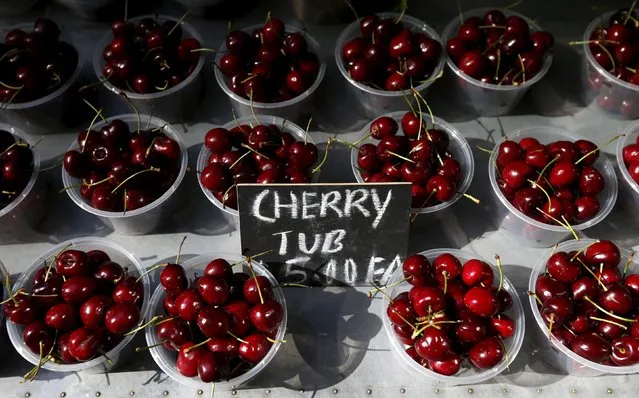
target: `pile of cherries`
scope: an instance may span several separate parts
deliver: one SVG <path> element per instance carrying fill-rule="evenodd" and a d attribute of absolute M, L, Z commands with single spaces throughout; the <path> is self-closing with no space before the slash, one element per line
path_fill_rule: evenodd
<path fill-rule="evenodd" d="M 360 146 L 357 155 L 357 164 L 364 182 L 387 182 L 404 181 L 412 183 L 412 208 L 428 207 L 451 200 L 457 192 L 457 186 L 463 178 L 463 171 L 459 162 L 448 149 L 450 141 L 448 134 L 441 129 L 427 128 L 427 116 L 420 120 L 421 117 L 410 111 L 401 118 L 401 128 L 404 135 L 398 135 L 399 123 L 389 116 L 382 116 L 371 122 L 369 134 L 372 138 L 379 140 L 379 144 L 367 143 Z"/>
<path fill-rule="evenodd" d="M 127 123 L 119 119 L 113 119 L 99 130 L 83 130 L 77 137 L 78 149 L 68 151 L 63 157 L 63 167 L 71 177 L 82 179 L 79 189 L 82 197 L 93 207 L 99 210 L 117 212 L 135 210 L 150 204 L 161 196 L 171 187 L 180 171 L 181 149 L 176 141 L 162 133 L 161 128 L 131 131 Z"/>
<path fill-rule="evenodd" d="M 627 167 L 629 173 L 632 179 L 639 185 L 639 136 L 636 137 L 636 142 L 628 145 L 624 147 L 622 154 L 625 167 Z"/>
<path fill-rule="evenodd" d="M 619 248 L 612 241 L 597 241 L 579 251 L 565 252 L 555 252 L 547 261 L 546 272 L 537 277 L 535 284 L 535 294 L 538 309 L 543 320 L 556 339 L 578 355 L 588 360 L 610 366 L 627 366 L 639 363 L 639 315 L 636 310 L 639 300 L 639 274 L 628 273 L 626 261 L 622 259 Z"/>
<path fill-rule="evenodd" d="M 303 141 L 297 141 L 293 135 L 282 130 L 276 125 L 259 124 L 252 127 L 239 124 L 229 130 L 222 128 L 213 128 L 206 133 L 204 144 L 211 153 L 207 166 L 200 172 L 200 180 L 203 187 L 213 192 L 214 196 L 226 207 L 237 209 L 237 196 L 235 185 L 243 183 L 307 183 L 311 181 L 311 167 L 318 161 L 318 150 L 314 144 Z"/>
<path fill-rule="evenodd" d="M 468 18 L 460 25 L 456 36 L 449 39 L 446 46 L 449 57 L 463 73 L 484 83 L 500 85 L 519 85 L 533 78 L 541 69 L 545 57 L 554 44 L 554 37 L 547 31 L 537 31 L 531 32 L 528 23 L 521 17 L 512 15 L 507 17 L 499 10 L 489 10 L 482 16 L 473 16 Z"/>
<path fill-rule="evenodd" d="M 101 250 L 84 251 L 68 249 L 58 254 L 53 261 L 34 272 L 31 289 L 19 289 L 4 306 L 5 315 L 9 321 L 24 327 L 23 340 L 28 349 L 40 357 L 41 362 L 50 361 L 61 363 L 72 363 L 88 361 L 101 355 L 105 355 L 123 340 L 124 335 L 136 328 L 139 322 L 144 290 L 143 284 L 135 277 L 126 275 L 128 271 Z"/>
<path fill-rule="evenodd" d="M 639 53 L 636 44 L 639 39 L 639 27 L 636 21 L 637 15 L 633 10 L 629 15 L 627 9 L 622 9 L 613 14 L 609 19 L 606 25 L 599 25 L 592 31 L 588 47 L 594 60 L 604 69 L 616 78 L 634 85 L 639 85 L 639 73 L 633 72 L 639 59 Z M 609 112 L 617 113 L 630 118 L 636 118 L 639 114 L 639 104 L 634 94 L 625 89 L 616 91 L 612 90 L 607 78 L 595 70 L 591 70 L 588 82 L 591 89 L 597 93 L 596 102 L 603 109 Z"/>
<path fill-rule="evenodd" d="M 30 180 L 33 173 L 33 154 L 30 145 L 20 140 L 16 141 L 15 137 L 9 132 L 4 130 L 0 130 L 0 210 L 7 206 L 20 195 Z"/>
<path fill-rule="evenodd" d="M 499 364 L 506 356 L 506 349 L 503 340 L 510 338 L 515 332 L 516 322 L 505 313 L 512 305 L 512 296 L 499 286 L 494 286 L 494 277 L 492 267 L 480 259 L 470 259 L 463 264 L 452 254 L 446 253 L 440 255 L 431 262 L 422 255 L 410 255 L 403 264 L 403 272 L 407 282 L 413 285 L 411 289 L 394 297 L 387 308 L 387 315 L 392 323 L 397 338 L 407 346 L 406 353 L 421 366 L 443 375 L 452 376 L 459 372 L 463 364 L 463 358 L 469 358 L 470 364 L 479 369 L 490 369 Z"/>
<path fill-rule="evenodd" d="M 320 63 L 317 55 L 309 51 L 307 40 L 302 32 L 286 32 L 284 22 L 269 15 L 265 24 L 251 33 L 239 30 L 231 31 L 226 37 L 225 45 L 228 52 L 219 59 L 218 69 L 228 78 L 228 87 L 236 94 L 244 98 L 257 102 L 270 103 L 287 101 L 301 94 L 310 88 L 317 78 L 320 67 Z"/>
<path fill-rule="evenodd" d="M 150 18 L 143 18 L 136 24 L 121 20 L 113 22 L 111 29 L 114 38 L 103 50 L 103 57 L 106 62 L 102 70 L 102 76 L 115 86 L 123 90 L 144 94 L 159 92 L 179 85 L 193 73 L 199 61 L 201 44 L 194 38 L 184 38 L 182 27 L 174 21 L 168 20 L 163 22 Z"/>
<path fill-rule="evenodd" d="M 392 18 L 381 19 L 375 14 L 362 17 L 359 22 L 361 36 L 356 37 L 345 43 L 342 49 L 342 59 L 351 78 L 356 81 L 375 88 L 388 91 L 401 91 L 420 84 L 431 76 L 441 57 L 442 47 L 440 43 L 423 32 L 413 31 L 398 19 Z"/>
<path fill-rule="evenodd" d="M 10 30 L 5 36 L 4 43 L 0 44 L 0 80 L 3 84 L 0 88 L 0 102 L 7 103 L 21 103 L 35 100 L 43 97 L 57 90 L 73 75 L 78 63 L 78 54 L 74 47 L 67 42 L 59 41 L 60 29 L 54 21 L 46 18 L 39 18 L 35 22 L 30 33 L 20 29 Z"/>
<path fill-rule="evenodd" d="M 182 266 L 178 264 L 166 264 L 160 274 L 160 282 L 166 294 L 163 305 L 167 317 L 155 325 L 157 337 L 166 349 L 177 352 L 176 369 L 187 378 L 198 376 L 204 383 L 231 379 L 247 371 L 265 357 L 271 348 L 284 315 L 284 308 L 272 295 L 273 287 L 265 276 L 235 272 L 226 260 L 219 258 L 211 261 L 204 270 L 204 274 L 189 283 Z"/>
<path fill-rule="evenodd" d="M 555 141 L 545 145 L 532 137 L 524 137 L 519 142 L 507 140 L 500 144 L 496 158 L 497 176 L 497 185 L 503 194 L 517 210 L 539 222 L 555 225 L 563 225 L 575 223 L 581 224 L 595 217 L 600 212 L 600 203 L 597 197 L 606 187 L 605 178 L 594 165 L 599 156 L 599 148 L 593 143 L 587 140 L 578 140 L 574 142 L 563 140 Z"/>

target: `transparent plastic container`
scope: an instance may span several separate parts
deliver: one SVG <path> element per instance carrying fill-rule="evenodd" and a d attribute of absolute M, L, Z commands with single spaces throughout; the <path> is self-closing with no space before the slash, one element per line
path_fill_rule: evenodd
<path fill-rule="evenodd" d="M 451 200 L 432 206 L 420 208 L 412 208 L 411 212 L 421 214 L 432 214 L 443 210 L 451 206 L 459 200 L 471 185 L 474 173 L 474 158 L 472 153 L 472 149 L 462 134 L 452 125 L 437 117 L 434 117 L 435 123 L 435 128 L 441 129 L 447 133 L 450 139 L 450 143 L 448 148 L 455 158 L 460 164 L 463 176 L 455 195 Z M 365 183 L 357 166 L 357 159 L 358 151 L 351 149 L 351 169 L 358 183 Z M 378 116 L 379 117 L 386 116 L 395 120 L 401 126 L 401 120 L 407 111 L 399 111 Z M 369 134 L 371 122 L 362 127 L 360 134 L 361 137 Z M 372 137 L 369 137 L 360 144 L 372 143 L 376 145 L 380 142 Z M 429 114 L 423 114 L 423 122 L 431 127 L 431 119 Z M 403 135 L 401 127 L 397 135 Z"/>
<path fill-rule="evenodd" d="M 0 123 L 0 130 L 4 130 L 13 134 L 16 138 L 29 144 L 33 155 L 33 171 L 29 181 L 19 196 L 7 206 L 0 210 L 0 244 L 10 243 L 31 231 L 42 221 L 46 213 L 45 209 L 46 191 L 46 183 L 40 174 L 40 155 L 37 147 L 34 147 L 35 142 L 22 130 L 11 125 Z"/>
<path fill-rule="evenodd" d="M 247 372 L 227 381 L 221 381 L 215 382 L 215 391 L 226 391 L 238 388 L 257 376 L 271 361 L 275 356 L 280 348 L 286 332 L 287 322 L 287 307 L 285 297 L 280 287 L 274 287 L 272 291 L 273 299 L 280 303 L 283 308 L 283 318 L 278 329 L 272 345 L 267 355 Z M 148 327 L 145 332 L 147 345 L 151 347 L 150 352 L 154 360 L 161 370 L 172 379 L 187 387 L 209 391 L 212 383 L 204 383 L 196 376 L 191 378 L 180 374 L 176 367 L 177 352 L 168 350 L 160 344 L 155 327 Z M 247 264 L 241 261 L 246 258 L 236 255 L 221 253 L 211 253 L 190 259 L 182 264 L 186 272 L 187 277 L 190 281 L 195 278 L 196 274 L 202 275 L 204 269 L 209 262 L 217 258 L 224 258 L 232 264 L 239 263 L 233 266 L 235 272 L 245 272 L 251 275 Z M 156 289 L 151 299 L 150 312 L 151 316 L 164 314 L 163 303 L 166 294 L 161 284 Z M 266 277 L 272 286 L 279 286 L 278 282 L 271 273 L 267 270 L 262 262 L 253 261 L 252 266 L 255 274 Z"/>
<path fill-rule="evenodd" d="M 466 109 L 474 112 L 479 116 L 501 116 L 509 113 L 518 105 L 529 90 L 546 75 L 552 64 L 553 54 L 549 53 L 544 58 L 540 71 L 532 78 L 517 86 L 509 85 L 500 85 L 484 83 L 467 75 L 460 70 L 446 53 L 446 62 L 454 74 L 455 86 L 457 101 Z M 537 31 L 542 30 L 538 25 L 526 17 L 510 10 L 494 8 L 485 8 L 463 12 L 464 19 L 475 15 L 481 17 L 488 11 L 496 9 L 501 11 L 507 16 L 519 16 L 528 23 L 531 31 Z M 457 16 L 447 25 L 442 34 L 444 48 L 448 40 L 455 36 L 461 24 L 460 16 Z"/>
<path fill-rule="evenodd" d="M 639 118 L 639 86 L 627 82 L 615 77 L 604 68 L 599 65 L 593 57 L 588 44 L 583 44 L 582 55 L 582 70 L 581 68 L 584 101 L 587 104 L 593 103 L 595 108 L 606 115 L 613 118 L 620 119 L 635 119 Z M 596 18 L 589 24 L 584 33 L 583 41 L 588 41 L 593 31 L 598 25 L 603 24 L 607 25 L 608 20 L 616 11 L 611 11 Z"/>
<path fill-rule="evenodd" d="M 46 261 L 50 261 L 55 254 L 70 244 L 69 249 L 75 249 L 84 251 L 93 250 L 101 250 L 107 253 L 111 259 L 124 267 L 128 267 L 128 276 L 140 276 L 145 272 L 139 259 L 132 253 L 118 244 L 105 238 L 91 237 L 73 239 L 61 243 L 49 249 L 37 258 L 33 262 L 20 276 L 13 286 L 13 293 L 22 288 L 30 290 L 33 284 L 33 277 L 38 269 L 42 268 Z M 104 355 L 85 362 L 70 364 L 58 364 L 51 362 L 43 363 L 42 368 L 55 372 L 70 372 L 105 373 L 126 362 L 130 354 L 134 352 L 134 348 L 129 345 L 137 333 L 125 337 L 116 347 L 105 354 L 111 361 L 110 363 Z M 23 358 L 34 365 L 38 365 L 39 357 L 28 349 L 24 343 L 22 337 L 24 326 L 19 326 L 7 320 L 7 329 L 10 340 L 16 350 Z M 143 275 L 141 281 L 144 288 L 144 293 L 140 316 L 141 320 L 147 318 L 150 305 L 150 294 L 151 286 L 148 275 Z"/>
<path fill-rule="evenodd" d="M 630 214 L 635 222 L 639 224 L 639 184 L 632 179 L 628 170 L 624 163 L 623 156 L 623 151 L 624 147 L 635 142 L 639 134 L 639 122 L 632 122 L 623 132 L 624 136 L 619 138 L 616 153 L 616 165 L 619 181 L 619 198 L 620 204 L 627 213 Z"/>
<path fill-rule="evenodd" d="M 68 43 L 72 45 L 78 54 L 78 63 L 73 73 L 68 80 L 55 91 L 43 97 L 27 102 L 6 104 L 0 111 L 0 118 L 8 123 L 17 127 L 31 134 L 36 134 L 57 133 L 67 128 L 63 121 L 63 116 L 69 112 L 68 105 L 68 96 L 78 94 L 71 92 L 67 93 L 70 87 L 74 85 L 79 79 L 83 66 L 83 58 L 78 48 L 71 39 L 74 34 L 61 26 L 61 31 L 60 40 Z M 33 27 L 33 23 L 25 23 L 14 25 L 0 30 L 0 34 L 3 38 L 10 31 L 14 29 L 21 29 L 27 31 L 31 31 Z"/>
<path fill-rule="evenodd" d="M 97 17 L 99 11 L 115 1 L 113 0 L 56 0 L 56 2 L 69 9 L 79 16 L 86 19 L 93 19 Z"/>
<path fill-rule="evenodd" d="M 229 225 L 239 228 L 239 211 L 225 206 L 215 197 L 213 193 L 202 185 L 199 175 L 208 164 L 208 160 L 211 154 L 210 150 L 203 144 L 197 160 L 197 166 L 198 182 L 202 191 L 207 198 L 212 203 L 221 211 Z M 302 141 L 306 138 L 307 142 L 315 144 L 311 137 L 306 137 L 305 130 L 294 123 L 277 116 L 259 115 L 258 113 L 257 117 L 260 124 L 273 124 L 280 127 L 282 131 L 289 133 L 297 139 Z M 246 124 L 255 125 L 256 123 L 255 117 L 251 116 L 245 116 L 232 121 L 221 127 L 229 130 L 238 125 Z"/>
<path fill-rule="evenodd" d="M 490 212 L 497 227 L 508 236 L 520 244 L 530 247 L 550 247 L 572 235 L 571 232 L 559 225 L 550 225 L 534 220 L 517 210 L 505 197 L 497 185 L 495 163 L 500 144 L 507 140 L 519 142 L 521 138 L 528 137 L 536 138 L 540 143 L 545 144 L 559 140 L 574 141 L 585 138 L 564 129 L 550 126 L 535 126 L 515 130 L 504 137 L 495 145 L 488 164 L 493 203 L 490 207 Z M 618 190 L 617 180 L 613 165 L 605 156 L 601 154 L 593 166 L 603 175 L 606 184 L 605 189 L 596 197 L 600 203 L 600 211 L 595 217 L 581 224 L 571 225 L 575 231 L 583 231 L 599 223 L 610 213 L 614 206 L 617 198 Z"/>
<path fill-rule="evenodd" d="M 406 91 L 386 91 L 367 86 L 351 79 L 342 59 L 342 49 L 348 41 L 361 35 L 358 19 L 347 26 L 341 33 L 336 42 L 334 54 L 336 63 L 340 72 L 347 82 L 347 86 L 363 114 L 369 118 L 373 118 L 381 114 L 398 111 L 407 108 Z M 429 37 L 441 43 L 443 49 L 444 45 L 438 33 L 424 22 L 411 16 L 404 15 L 401 20 L 405 27 L 415 32 L 423 32 Z M 444 67 L 444 58 L 443 53 L 429 78 L 437 77 Z M 431 80 L 413 88 L 424 96 L 435 80 Z M 377 13 L 380 19 L 397 17 L 401 14 L 393 13 Z"/>
<path fill-rule="evenodd" d="M 149 114 L 173 122 L 182 120 L 193 114 L 197 108 L 196 104 L 200 102 L 199 98 L 202 92 L 203 82 L 202 72 L 206 57 L 202 53 L 193 72 L 178 85 L 156 93 L 142 94 L 118 88 L 106 80 L 103 85 L 107 91 L 118 97 L 120 92 L 124 91 L 139 113 Z M 94 72 L 99 79 L 103 79 L 102 71 L 106 62 L 103 57 L 103 50 L 113 39 L 110 28 L 97 45 L 93 59 Z M 180 24 L 183 30 L 183 38 L 196 38 L 200 44 L 204 45 L 203 40 L 193 26 L 183 20 Z M 178 22 L 180 19 L 169 16 L 145 15 L 128 20 L 136 24 L 143 18 L 152 18 L 161 23 L 168 21 Z"/>
<path fill-rule="evenodd" d="M 8 17 L 21 15 L 33 7 L 38 0 L 5 0 L 0 2 L 0 17 Z"/>
<path fill-rule="evenodd" d="M 97 216 L 106 225 L 111 228 L 117 233 L 125 235 L 144 235 L 153 231 L 167 219 L 171 217 L 173 213 L 181 204 L 181 199 L 179 195 L 179 187 L 185 175 L 188 161 L 187 148 L 180 134 L 163 120 L 147 115 L 140 115 L 141 127 L 158 128 L 164 126 L 163 133 L 177 142 L 181 151 L 179 172 L 170 188 L 160 197 L 148 205 L 138 209 L 124 212 L 116 212 L 104 211 L 93 208 L 90 203 L 81 196 L 79 187 L 65 190 L 70 198 L 82 209 Z M 110 117 L 107 121 L 118 119 L 126 123 L 133 132 L 137 130 L 137 114 L 127 114 Z M 81 179 L 71 177 L 62 166 L 62 181 L 64 187 L 74 186 L 82 183 Z M 106 123 L 102 121 L 93 125 L 93 130 L 100 130 Z M 75 138 L 69 150 L 77 149 L 79 146 Z"/>
<path fill-rule="evenodd" d="M 504 274 L 503 283 L 503 289 L 511 295 L 513 303 L 511 308 L 503 313 L 515 321 L 515 331 L 513 336 L 503 341 L 505 350 L 508 354 L 494 367 L 490 369 L 477 369 L 465 360 L 459 372 L 452 376 L 446 376 L 435 372 L 422 366 L 411 358 L 405 351 L 406 347 L 395 333 L 390 320 L 386 314 L 386 309 L 390 302 L 387 296 L 383 299 L 382 318 L 385 331 L 394 353 L 399 359 L 404 369 L 414 376 L 417 381 L 425 377 L 450 386 L 478 384 L 497 376 L 505 370 L 515 359 L 518 354 L 523 342 L 525 330 L 525 318 L 522 305 L 515 287 Z M 455 249 L 434 249 L 420 253 L 428 258 L 431 262 L 441 254 L 448 253 L 459 259 L 463 263 L 471 259 L 477 259 L 490 263 L 473 253 Z M 393 299 L 401 293 L 409 291 L 412 286 L 404 280 L 386 293 Z M 405 279 L 401 267 L 394 272 L 388 282 L 389 286 Z M 494 275 L 498 276 L 498 270 L 494 267 Z"/>
<path fill-rule="evenodd" d="M 557 369 L 561 370 L 571 376 L 584 377 L 590 377 L 608 374 L 615 374 L 619 375 L 639 373 L 639 364 L 631 366 L 608 366 L 590 361 L 578 355 L 558 341 L 554 335 L 549 336 L 548 328 L 541 317 L 535 298 L 529 295 L 529 302 L 532 313 L 536 322 L 536 326 L 530 326 L 534 329 L 533 337 L 535 344 L 545 361 Z M 582 239 L 578 241 L 572 240 L 560 243 L 554 251 L 550 250 L 544 255 L 540 257 L 530 276 L 528 290 L 534 292 L 537 277 L 546 271 L 546 262 L 553 252 L 563 252 L 578 251 L 597 240 L 591 239 Z M 621 259 L 619 270 L 623 271 L 626 261 L 630 255 L 631 251 L 620 247 Z M 632 272 L 639 272 L 639 260 L 635 257 L 630 264 L 628 270 Z"/>
<path fill-rule="evenodd" d="M 315 94 L 324 77 L 326 69 L 326 63 L 322 56 L 321 48 L 318 42 L 306 32 L 301 29 L 290 25 L 286 25 L 286 33 L 301 33 L 307 41 L 308 48 L 308 52 L 313 53 L 319 57 L 320 67 L 314 83 L 304 92 L 295 97 L 283 102 L 266 103 L 264 102 L 253 102 L 234 93 L 228 86 L 228 78 L 216 67 L 214 71 L 217 82 L 220 87 L 229 98 L 234 111 L 238 117 L 244 117 L 252 115 L 253 112 L 258 115 L 270 115 L 275 116 L 298 123 L 300 123 L 312 113 Z M 224 40 L 216 56 L 215 63 L 219 65 L 220 59 L 227 51 L 225 42 Z M 259 25 L 254 25 L 241 29 L 249 34 L 258 28 L 263 27 L 263 23 Z"/>
<path fill-rule="evenodd" d="M 9 296 L 7 287 L 5 283 L 6 279 L 6 276 L 9 275 L 3 263 L 0 260 L 0 284 L 2 287 L 2 293 L 3 301 L 7 300 Z M 4 321 L 5 317 L 4 311 L 3 307 L 0 306 L 0 327 L 3 327 L 2 322 Z"/>

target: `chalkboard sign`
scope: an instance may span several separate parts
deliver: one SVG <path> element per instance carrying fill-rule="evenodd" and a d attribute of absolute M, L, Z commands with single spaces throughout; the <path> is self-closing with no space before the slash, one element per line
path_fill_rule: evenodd
<path fill-rule="evenodd" d="M 269 264 L 272 272 L 280 281 L 310 285 L 367 285 L 374 281 L 384 284 L 396 269 L 400 267 L 407 251 L 410 216 L 411 183 L 370 183 L 364 184 L 349 183 L 345 184 L 238 184 L 238 200 L 242 251 L 246 256 L 269 252 L 258 257 Z"/>

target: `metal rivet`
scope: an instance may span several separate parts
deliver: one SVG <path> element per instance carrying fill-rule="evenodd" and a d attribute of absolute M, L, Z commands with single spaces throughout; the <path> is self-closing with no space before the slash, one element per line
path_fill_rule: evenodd
<path fill-rule="evenodd" d="M 164 392 L 163 390 L 163 395 L 166 396 L 170 395 L 169 394 L 169 391 L 165 390 Z"/>
<path fill-rule="evenodd" d="M 507 394 L 508 390 L 507 388 L 503 388 L 502 390 L 505 394 L 506 392 Z"/>
<path fill-rule="evenodd" d="M 31 393 L 29 392 L 27 392 L 23 395 L 27 398 L 29 398 L 31 395 Z"/>
<path fill-rule="evenodd" d="M 197 392 L 198 395 L 203 395 L 204 391 L 203 393 L 203 390 L 199 389 Z"/>
<path fill-rule="evenodd" d="M 129 394 L 130 396 L 134 396 L 135 394 L 135 392 L 134 391 L 130 391 Z"/>
<path fill-rule="evenodd" d="M 400 393 L 404 394 L 406 391 L 404 388 L 400 388 Z"/>
<path fill-rule="evenodd" d="M 272 391 L 268 389 L 264 392 L 267 394 L 270 394 L 271 392 Z"/>
<path fill-rule="evenodd" d="M 469 388 L 468 391 L 469 394 L 473 394 L 474 392 L 475 391 L 471 388 Z"/>
<path fill-rule="evenodd" d="M 370 395 L 372 394 L 372 389 L 367 389 L 366 392 L 369 396 Z"/>
<path fill-rule="evenodd" d="M 303 394 L 304 392 L 303 388 L 302 390 L 301 388 L 299 391 L 300 394 Z"/>
<path fill-rule="evenodd" d="M 536 393 L 542 393 L 543 390 L 540 388 L 539 387 L 536 391 L 538 392 Z"/>
<path fill-rule="evenodd" d="M 613 390 L 610 388 L 607 389 L 607 394 L 611 395 L 613 394 Z"/>
<path fill-rule="evenodd" d="M 571 391 L 574 395 L 575 394 L 577 393 L 577 389 L 576 388 L 572 388 Z"/>
<path fill-rule="evenodd" d="M 440 393 L 440 389 L 438 388 L 437 388 L 434 390 L 435 394 L 439 394 Z"/>
<path fill-rule="evenodd" d="M 237 391 L 236 390 L 232 390 L 231 394 L 234 396 L 237 395 Z"/>
<path fill-rule="evenodd" d="M 66 398 L 66 392 L 61 392 L 60 395 L 60 397 L 64 398 L 65 396 Z"/>
<path fill-rule="evenodd" d="M 338 393 L 338 389 L 334 389 L 332 390 L 333 394 L 337 394 Z"/>
<path fill-rule="evenodd" d="M 97 397 L 100 397 L 101 395 L 101 391 L 100 393 L 99 391 L 95 393 L 96 398 Z"/>

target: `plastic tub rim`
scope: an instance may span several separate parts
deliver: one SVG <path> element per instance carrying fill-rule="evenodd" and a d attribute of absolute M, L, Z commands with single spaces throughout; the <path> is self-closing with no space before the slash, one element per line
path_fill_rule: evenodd
<path fill-rule="evenodd" d="M 626 127 L 623 132 L 623 136 L 619 138 L 616 151 L 616 158 L 620 174 L 626 185 L 630 187 L 635 194 L 639 196 L 639 184 L 632 179 L 623 159 L 623 151 L 626 145 L 632 144 L 631 139 L 635 139 L 639 135 L 634 134 L 639 128 L 639 121 L 635 121 Z"/>

